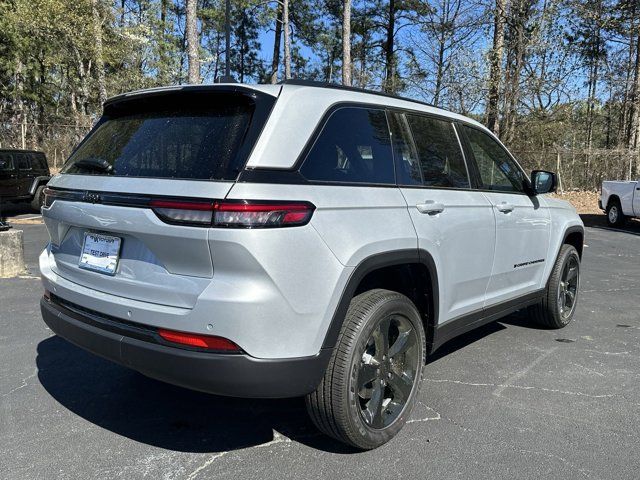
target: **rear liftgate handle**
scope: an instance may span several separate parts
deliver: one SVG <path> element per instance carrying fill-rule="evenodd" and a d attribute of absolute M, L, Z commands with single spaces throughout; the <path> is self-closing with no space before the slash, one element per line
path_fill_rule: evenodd
<path fill-rule="evenodd" d="M 445 210 L 444 204 L 431 200 L 427 200 L 423 203 L 420 203 L 416 205 L 418 211 L 423 214 L 435 215 L 441 213 Z"/>

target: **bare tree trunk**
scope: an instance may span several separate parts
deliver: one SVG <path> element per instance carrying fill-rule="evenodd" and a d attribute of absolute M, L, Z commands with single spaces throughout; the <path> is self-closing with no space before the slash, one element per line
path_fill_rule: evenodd
<path fill-rule="evenodd" d="M 159 63 L 158 80 L 161 85 L 165 85 L 169 83 L 168 78 L 168 63 L 166 43 L 167 29 L 167 22 L 168 0 L 161 0 L 160 25 L 161 29 L 159 51 Z"/>
<path fill-rule="evenodd" d="M 284 42 L 284 57 L 285 79 L 291 79 L 291 62 L 290 39 L 289 12 L 289 0 L 283 0 L 283 20 Z"/>
<path fill-rule="evenodd" d="M 103 52 L 102 33 L 102 22 L 98 4 L 99 0 L 92 0 L 92 16 L 95 41 L 96 55 L 96 69 L 98 88 L 98 100 L 101 107 L 107 99 L 107 97 Z"/>
<path fill-rule="evenodd" d="M 383 86 L 383 90 L 388 93 L 395 93 L 396 88 L 395 73 L 395 41 L 395 27 L 396 5 L 395 0 L 389 0 L 389 18 L 386 27 L 385 58 L 385 81 Z"/>
<path fill-rule="evenodd" d="M 188 68 L 188 83 L 193 84 L 200 83 L 200 70 L 198 50 L 199 50 L 198 30 L 197 21 L 197 0 L 186 0 L 186 38 L 187 46 Z"/>
<path fill-rule="evenodd" d="M 601 43 L 602 39 L 602 23 L 603 7 L 602 0 L 598 0 L 595 10 L 595 32 L 592 33 L 594 37 L 596 50 L 593 53 L 589 70 L 588 92 L 587 115 L 587 131 L 586 139 L 587 149 L 591 151 L 593 140 L 593 133 L 594 117 L 597 89 L 597 85 L 599 77 L 600 54 L 602 47 Z M 589 151 L 587 158 L 587 169 L 585 176 L 591 167 L 591 156 Z"/>
<path fill-rule="evenodd" d="M 497 135 L 499 132 L 499 125 L 498 108 L 500 100 L 501 81 L 502 73 L 502 62 L 504 43 L 505 9 L 506 9 L 508 0 L 496 0 L 496 6 L 494 16 L 494 36 L 492 49 L 489 56 L 490 64 L 489 86 L 487 110 L 487 127 Z"/>
<path fill-rule="evenodd" d="M 633 78 L 634 78 L 631 94 L 630 103 L 630 123 L 628 144 L 627 145 L 629 149 L 636 149 L 638 146 L 638 141 L 640 133 L 640 47 L 640 33 L 639 31 L 636 43 L 637 44 Z"/>
<path fill-rule="evenodd" d="M 352 70 L 351 53 L 351 0 L 344 0 L 343 6 L 342 45 L 343 49 L 342 62 L 342 83 L 347 86 L 351 86 L 352 82 L 351 74 Z"/>
<path fill-rule="evenodd" d="M 270 83 L 275 85 L 278 81 L 278 72 L 280 60 L 280 46 L 282 34 L 283 12 L 282 5 L 278 4 L 275 24 L 274 33 L 274 44 L 272 61 Z"/>
<path fill-rule="evenodd" d="M 509 74 L 508 74 L 505 81 L 505 103 L 503 127 L 501 130 L 501 138 L 506 144 L 510 144 L 514 138 L 517 113 L 517 109 L 521 96 L 520 81 L 527 41 L 525 34 L 525 28 L 530 12 L 530 0 L 518 0 L 511 4 L 512 15 L 510 17 L 513 24 L 514 35 L 511 35 L 511 41 L 509 45 L 509 57 L 511 61 L 507 61 Z"/>
<path fill-rule="evenodd" d="M 622 113 L 618 119 L 618 145 L 620 148 L 624 144 L 628 144 L 630 139 L 630 125 L 629 116 L 632 110 L 631 93 L 633 89 L 632 78 L 632 73 L 635 69 L 634 67 L 635 51 L 636 47 L 635 43 L 636 35 L 636 2 L 632 2 L 630 15 L 629 44 L 626 67 L 625 70 L 625 78 L 624 91 L 621 109 Z"/>
<path fill-rule="evenodd" d="M 444 72 L 445 33 L 443 28 L 443 31 L 440 35 L 438 39 L 438 60 L 436 68 L 436 74 L 435 89 L 434 93 L 433 102 L 434 106 L 439 106 L 440 94 L 441 94 Z"/>

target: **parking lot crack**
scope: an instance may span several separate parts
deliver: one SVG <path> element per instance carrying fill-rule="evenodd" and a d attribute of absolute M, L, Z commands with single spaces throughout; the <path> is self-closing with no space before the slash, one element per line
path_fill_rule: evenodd
<path fill-rule="evenodd" d="M 597 395 L 581 392 L 569 391 L 540 387 L 521 385 L 487 383 L 475 383 L 456 380 L 440 379 L 425 379 L 425 381 L 436 383 L 449 383 L 468 386 L 488 387 L 504 389 L 537 390 L 544 392 L 561 394 L 566 395 L 582 396 L 592 398 L 612 398 L 617 396 L 613 394 L 607 394 Z"/>
<path fill-rule="evenodd" d="M 235 453 L 237 451 L 228 450 L 230 451 L 224 451 L 211 455 L 207 460 L 186 476 L 186 480 L 192 480 L 198 477 L 199 474 L 213 464 L 217 460 L 226 455 L 231 453 Z M 273 438 L 271 441 L 267 442 L 247 448 L 246 450 L 249 450 L 268 447 L 279 444 L 288 444 L 292 442 L 292 440 L 284 435 L 276 431 L 273 431 Z M 308 435 L 311 436 L 316 436 L 320 434 Z"/>
<path fill-rule="evenodd" d="M 505 389 L 510 387 L 512 383 L 522 378 L 532 369 L 543 360 L 549 356 L 556 351 L 560 347 L 554 347 L 544 352 L 533 360 L 530 364 L 510 377 L 504 385 L 498 385 L 492 393 L 494 395 L 500 397 L 502 393 Z"/>
<path fill-rule="evenodd" d="M 5 397 L 10 395 L 23 388 L 27 387 L 28 385 L 29 380 L 33 378 L 37 375 L 39 369 L 35 368 L 32 374 L 22 379 L 21 380 L 21 385 L 18 386 L 12 389 L 5 393 L 3 393 L 2 397 Z"/>
<path fill-rule="evenodd" d="M 548 453 L 530 450 L 524 450 L 519 450 L 520 453 L 536 455 L 558 460 L 569 467 L 574 471 L 579 473 L 587 478 L 591 478 L 590 471 L 585 469 L 580 468 L 562 457 L 557 455 Z"/>

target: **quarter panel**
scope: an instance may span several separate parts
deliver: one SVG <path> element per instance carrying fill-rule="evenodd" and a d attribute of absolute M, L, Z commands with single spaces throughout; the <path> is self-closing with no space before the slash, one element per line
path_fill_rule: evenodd
<path fill-rule="evenodd" d="M 314 204 L 316 209 L 311 220 L 311 224 L 340 262 L 347 266 L 356 266 L 366 258 L 381 252 L 414 248 L 418 247 L 416 233 L 406 209 L 407 205 L 399 189 L 395 187 L 344 186 L 328 185 L 296 185 L 250 184 L 237 183 L 228 195 L 229 199 L 271 200 L 306 200 Z"/>

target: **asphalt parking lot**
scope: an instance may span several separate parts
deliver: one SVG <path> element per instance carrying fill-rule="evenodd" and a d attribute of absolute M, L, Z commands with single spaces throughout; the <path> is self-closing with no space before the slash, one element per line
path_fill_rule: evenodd
<path fill-rule="evenodd" d="M 96 357 L 51 334 L 41 320 L 38 303 L 41 293 L 36 257 L 48 238 L 45 228 L 34 215 L 17 211 L 11 219 L 25 232 L 26 259 L 31 273 L 19 279 L 0 280 L 0 479 L 65 478 L 151 478 L 182 479 L 229 478 L 242 479 L 321 478 L 584 478 L 637 479 L 640 475 L 640 222 L 633 222 L 624 232 L 588 227 L 582 274 L 581 295 L 575 322 L 562 331 L 543 330 L 529 324 L 523 314 L 515 314 L 446 344 L 429 361 L 417 409 L 397 439 L 375 451 L 358 454 L 318 434 L 306 417 L 302 399 L 270 401 L 242 400 L 211 396 L 160 383 Z M 601 222 L 597 217 L 584 219 L 591 225 Z"/>

